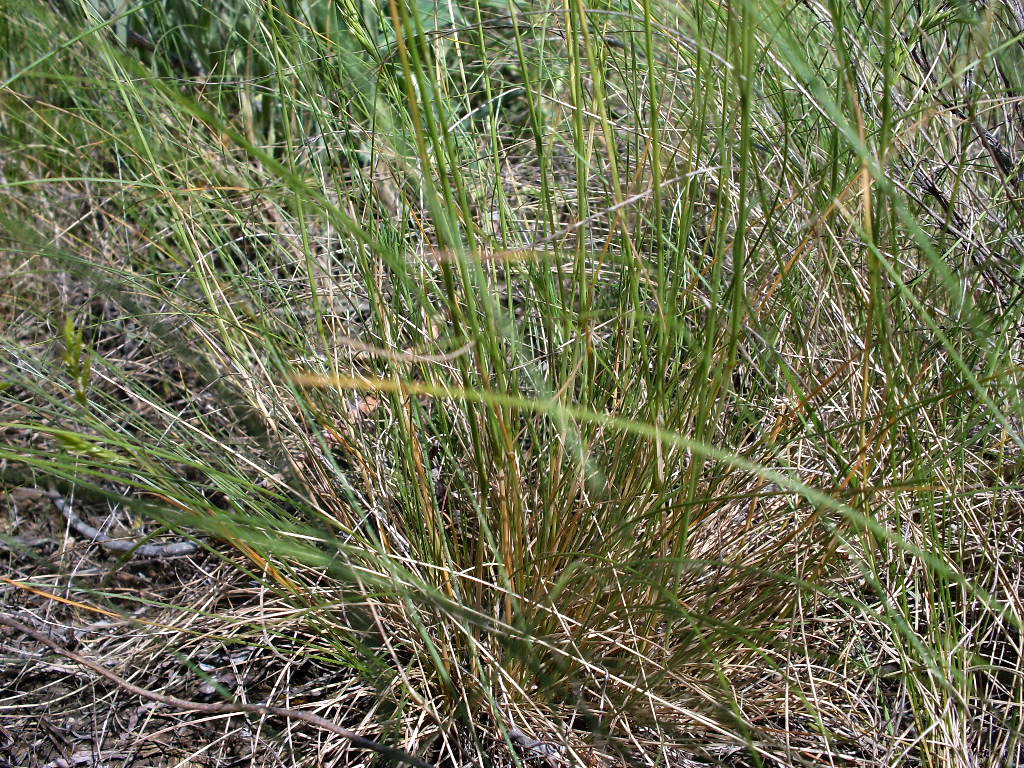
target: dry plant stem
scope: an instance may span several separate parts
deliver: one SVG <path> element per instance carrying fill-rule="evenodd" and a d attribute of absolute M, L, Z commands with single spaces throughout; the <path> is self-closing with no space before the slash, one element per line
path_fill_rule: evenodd
<path fill-rule="evenodd" d="M 192 554 L 198 550 L 198 545 L 188 541 L 159 545 L 141 544 L 135 540 L 127 540 L 113 539 L 85 522 L 79 517 L 70 504 L 55 488 L 51 487 L 45 492 L 54 505 L 64 516 L 72 527 L 81 535 L 92 540 L 105 548 L 116 551 L 127 552 L 153 558 L 171 557 Z"/>
<path fill-rule="evenodd" d="M 325 718 L 307 712 L 272 706 L 231 702 L 202 703 L 158 693 L 136 686 L 94 662 L 61 646 L 49 637 L 7 616 L 0 615 L 0 624 L 10 627 L 33 639 L 55 652 L 89 669 L 135 695 L 178 709 L 196 711 L 208 714 L 250 714 L 267 715 L 305 722 L 349 740 L 354 746 L 375 751 L 395 761 L 423 768 L 435 768 L 432 764 L 402 750 L 384 745 L 340 727 Z"/>

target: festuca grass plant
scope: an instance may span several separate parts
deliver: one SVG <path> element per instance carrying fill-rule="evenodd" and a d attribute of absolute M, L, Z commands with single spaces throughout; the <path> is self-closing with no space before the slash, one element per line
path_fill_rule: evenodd
<path fill-rule="evenodd" d="M 570 765 L 1011 765 L 1020 761 L 1020 641 L 1022 158 L 1022 21 L 1017 3 L 665 1 L 566 3 L 150 0 L 139 4 L 70 1 L 6 6 L 1 23 L 0 142 L 3 480 L 118 500 L 218 552 L 240 551 L 254 576 L 303 612 L 309 651 L 373 687 L 376 735 L 441 766 L 565 762 Z"/>

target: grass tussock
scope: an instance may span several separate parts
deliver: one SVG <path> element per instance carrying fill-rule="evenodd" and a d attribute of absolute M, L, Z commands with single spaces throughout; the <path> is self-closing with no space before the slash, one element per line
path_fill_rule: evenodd
<path fill-rule="evenodd" d="M 139 524 L 169 526 L 255 578 L 285 607 L 234 625 L 231 642 L 259 647 L 278 631 L 303 639 L 289 653 L 335 667 L 358 688 L 366 732 L 439 765 L 1017 765 L 1021 708 L 1022 326 L 1024 144 L 1020 61 L 1024 24 L 1017 2 L 662 2 L 477 3 L 163 0 L 135 5 L 82 0 L 4 9 L 0 22 L 0 430 L 0 475 L 8 487 L 55 487 L 85 502 L 116 501 Z M 150 654 L 182 643 L 174 634 L 145 641 Z M 308 700 L 309 712 L 331 713 L 338 702 Z M 364 757 L 341 746 L 339 764 Z"/>

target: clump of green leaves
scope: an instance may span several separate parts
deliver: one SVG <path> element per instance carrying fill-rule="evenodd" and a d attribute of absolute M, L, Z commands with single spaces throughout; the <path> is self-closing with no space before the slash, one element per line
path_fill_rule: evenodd
<path fill-rule="evenodd" d="M 88 390 L 91 373 L 91 355 L 83 340 L 83 331 L 77 327 L 72 316 L 67 316 L 63 326 L 64 353 L 63 358 L 68 376 L 74 383 L 74 398 L 81 406 L 86 406 L 88 401 Z"/>

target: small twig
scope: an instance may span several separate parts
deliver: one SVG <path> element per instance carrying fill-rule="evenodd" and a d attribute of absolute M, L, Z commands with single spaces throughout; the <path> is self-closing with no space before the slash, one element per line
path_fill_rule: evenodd
<path fill-rule="evenodd" d="M 67 758 L 59 758 L 44 765 L 42 768 L 73 768 L 73 766 L 86 765 L 95 765 L 97 760 L 120 760 L 122 761 L 130 759 L 127 753 L 110 750 L 98 752 L 91 750 L 74 753 Z"/>
<path fill-rule="evenodd" d="M 0 615 L 0 624 L 8 626 L 40 643 L 55 652 L 87 668 L 133 694 L 177 709 L 197 711 L 207 714 L 252 714 L 273 716 L 305 722 L 349 740 L 354 746 L 375 751 L 393 760 L 423 768 L 435 768 L 432 764 L 400 749 L 384 745 L 339 726 L 320 716 L 302 711 L 265 705 L 234 702 L 217 702 L 209 703 L 197 702 L 151 691 L 132 684 L 99 664 L 61 646 L 50 637 L 9 617 Z"/>
<path fill-rule="evenodd" d="M 159 545 L 151 544 L 142 544 L 135 540 L 115 539 L 105 534 L 82 520 L 63 496 L 55 488 L 51 487 L 45 492 L 55 506 L 64 516 L 74 530 L 84 537 L 88 538 L 108 549 L 121 552 L 130 552 L 144 557 L 161 558 L 192 554 L 199 550 L 198 544 L 189 541 L 177 542 Z"/>
<path fill-rule="evenodd" d="M 56 543 L 54 539 L 47 537 L 42 537 L 29 539 L 15 536 L 11 537 L 0 537 L 0 551 L 16 551 L 19 549 L 30 549 L 37 548 Z"/>
<path fill-rule="evenodd" d="M 517 728 L 511 728 L 508 732 L 509 739 L 523 751 L 527 756 L 540 761 L 549 766 L 565 765 L 567 761 L 564 756 L 566 750 L 564 746 L 551 742 L 531 738 Z"/>

